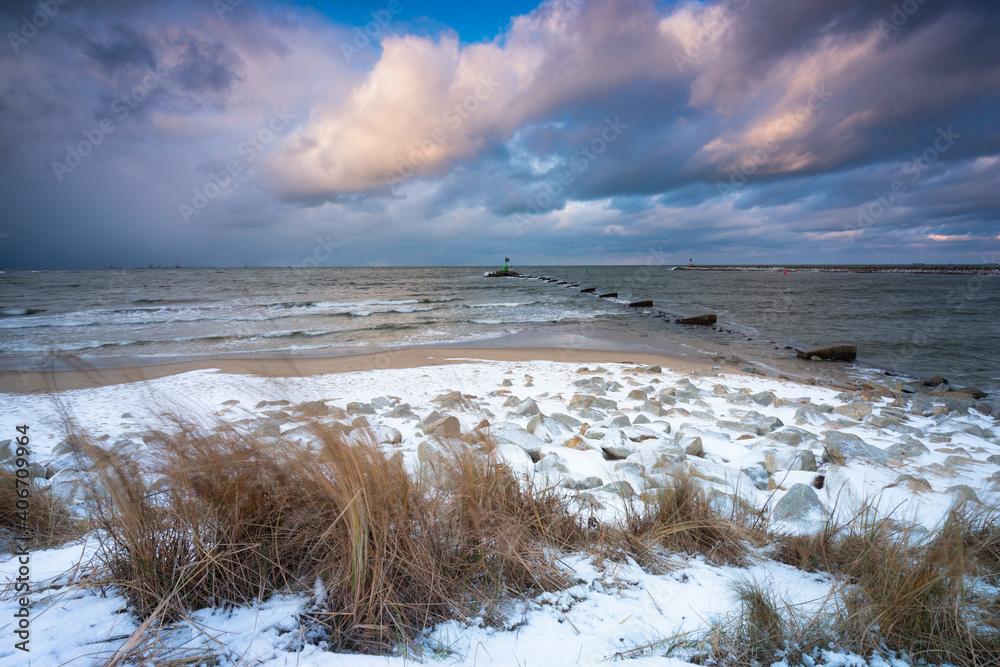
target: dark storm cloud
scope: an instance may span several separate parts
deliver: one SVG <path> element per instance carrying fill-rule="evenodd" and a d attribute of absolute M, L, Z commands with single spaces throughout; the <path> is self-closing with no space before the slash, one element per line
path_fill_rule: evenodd
<path fill-rule="evenodd" d="M 105 41 L 98 41 L 89 34 L 82 31 L 78 32 L 78 45 L 81 50 L 107 72 L 111 73 L 120 68 L 128 68 L 147 67 L 156 70 L 156 62 L 151 45 L 146 38 L 127 26 L 120 25 L 112 32 L 113 36 Z"/>
<path fill-rule="evenodd" d="M 994 1 L 733 0 L 668 4 L 644 0 L 557 0 L 517 18 L 494 43 L 465 43 L 444 28 L 407 34 L 404 24 L 349 63 L 339 46 L 354 30 L 288 5 L 242 3 L 220 18 L 209 3 L 68 2 L 39 35 L 0 56 L 0 177 L 7 207 L 0 264 L 14 265 L 16 247 L 35 257 L 35 265 L 106 265 L 108 250 L 126 264 L 168 263 L 177 252 L 203 264 L 301 264 L 335 241 L 330 263 L 449 263 L 494 252 L 498 243 L 539 261 L 627 262 L 746 261 L 952 261 L 1000 247 L 1000 125 L 1000 15 Z M 8 31 L 39 9 L 37 2 L 3 2 L 0 18 Z M 81 146 L 89 152 L 81 165 L 57 181 L 51 164 Z M 160 77 L 155 87 L 132 96 L 150 70 Z M 278 111 L 293 119 L 275 130 L 267 125 Z M 177 210 L 200 202 L 205 206 L 186 220 Z M 415 167 L 388 184 L 404 159 Z M 96 132 L 103 119 L 114 121 L 111 132 Z M 940 131 L 957 138 L 942 145 Z"/>
<path fill-rule="evenodd" d="M 221 41 L 206 41 L 192 35 L 186 35 L 177 41 L 181 49 L 181 62 L 171 70 L 171 75 L 186 91 L 194 93 L 226 93 L 234 83 L 240 81 L 241 77 L 238 72 L 244 65 L 243 60 Z"/>

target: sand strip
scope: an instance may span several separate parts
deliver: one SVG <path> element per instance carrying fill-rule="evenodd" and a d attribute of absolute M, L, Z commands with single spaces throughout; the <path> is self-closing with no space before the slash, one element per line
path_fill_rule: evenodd
<path fill-rule="evenodd" d="M 683 369 L 708 368 L 713 362 L 651 352 L 595 350 L 557 347 L 497 347 L 463 348 L 450 347 L 446 348 L 408 348 L 366 353 L 323 357 L 294 357 L 203 359 L 130 367 L 91 367 L 81 360 L 73 370 L 42 371 L 36 370 L 0 370 L 0 393 L 46 393 L 138 382 L 196 370 L 214 369 L 233 374 L 252 374 L 267 377 L 304 377 L 314 375 L 395 368 L 399 369 L 465 363 L 472 360 L 509 361 L 551 361 L 588 364 L 623 362 Z"/>

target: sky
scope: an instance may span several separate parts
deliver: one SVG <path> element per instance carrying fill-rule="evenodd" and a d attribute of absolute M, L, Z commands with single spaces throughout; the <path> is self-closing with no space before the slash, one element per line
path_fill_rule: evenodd
<path fill-rule="evenodd" d="M 485 265 L 622 264 L 1000 263 L 1000 5 L 994 0 L 723 0 L 719 1 L 579 0 L 480 3 L 419 0 L 265 2 L 261 0 L 4 0 L 0 9 L 0 269 L 167 265 L 207 266 Z"/>

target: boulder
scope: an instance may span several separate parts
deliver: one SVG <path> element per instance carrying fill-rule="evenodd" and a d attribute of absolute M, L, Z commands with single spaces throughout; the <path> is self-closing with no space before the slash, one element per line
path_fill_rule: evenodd
<path fill-rule="evenodd" d="M 549 418 L 572 430 L 577 430 L 581 428 L 583 424 L 581 421 L 569 415 L 562 413 L 553 413 Z"/>
<path fill-rule="evenodd" d="M 410 405 L 406 403 L 401 403 L 385 413 L 384 417 L 393 418 L 406 419 L 413 418 L 416 416 L 413 412 Z"/>
<path fill-rule="evenodd" d="M 654 400 L 646 400 L 640 408 L 641 411 L 657 416 L 663 416 L 667 414 L 661 402 Z"/>
<path fill-rule="evenodd" d="M 814 453 L 807 449 L 795 450 L 771 451 L 764 453 L 764 464 L 768 473 L 773 474 L 778 471 L 798 471 L 817 472 L 817 463 Z"/>
<path fill-rule="evenodd" d="M 797 350 L 797 356 L 801 358 L 813 360 L 834 360 L 853 361 L 857 356 L 857 346 L 845 344 L 834 344 L 807 348 Z"/>
<path fill-rule="evenodd" d="M 761 391 L 751 396 L 751 400 L 761 406 L 767 406 L 773 403 L 777 397 L 773 392 L 767 391 Z"/>
<path fill-rule="evenodd" d="M 376 414 L 376 410 L 370 403 L 354 402 L 349 402 L 346 407 L 346 411 L 350 414 L 365 414 L 372 415 Z"/>
<path fill-rule="evenodd" d="M 773 520 L 792 523 L 808 522 L 822 520 L 825 514 L 825 509 L 813 487 L 802 483 L 797 483 L 788 490 L 775 506 L 771 516 Z"/>
<path fill-rule="evenodd" d="M 516 424 L 508 422 L 501 422 L 491 426 L 489 433 L 498 445 L 516 445 L 525 451 L 533 460 L 538 461 L 541 457 L 541 452 L 543 444 L 542 440 Z"/>
<path fill-rule="evenodd" d="M 604 481 L 602 478 L 595 476 L 590 476 L 582 480 L 567 478 L 559 484 L 564 488 L 578 491 L 594 489 L 604 485 Z"/>
<path fill-rule="evenodd" d="M 770 477 L 766 469 L 760 465 L 745 467 L 741 470 L 741 474 L 746 477 L 753 486 L 759 490 L 764 491 L 768 490 L 769 486 Z"/>
<path fill-rule="evenodd" d="M 855 401 L 850 403 L 833 408 L 832 413 L 844 416 L 856 421 L 861 421 L 866 417 L 872 413 L 872 408 L 870 404 L 859 401 Z"/>
<path fill-rule="evenodd" d="M 886 451 L 868 444 L 862 439 L 855 435 L 838 431 L 827 431 L 823 432 L 827 445 L 823 457 L 825 461 L 835 461 L 838 454 L 846 459 L 855 458 L 860 458 L 884 464 L 888 461 L 888 455 Z"/>
<path fill-rule="evenodd" d="M 678 322 L 682 324 L 695 325 L 712 325 L 717 323 L 717 315 L 713 313 L 703 313 L 679 319 Z"/>
<path fill-rule="evenodd" d="M 523 417 L 541 414 L 540 409 L 537 404 L 533 399 L 529 398 L 519 404 L 514 411 L 515 415 Z"/>
<path fill-rule="evenodd" d="M 685 436 L 677 440 L 677 444 L 688 456 L 702 457 L 704 454 L 704 449 L 702 440 L 700 436 Z"/>
<path fill-rule="evenodd" d="M 324 401 L 317 400 L 300 403 L 295 408 L 304 415 L 308 417 L 321 417 L 328 416 L 330 411 Z"/>
<path fill-rule="evenodd" d="M 894 458 L 913 457 L 920 456 L 929 453 L 930 450 L 920 442 L 912 438 L 908 438 L 902 442 L 895 444 L 886 449 L 887 453 Z"/>
<path fill-rule="evenodd" d="M 636 495 L 634 488 L 628 481 L 621 480 L 621 481 L 612 482 L 596 489 L 598 491 L 616 495 L 626 499 L 634 498 Z"/>
<path fill-rule="evenodd" d="M 452 438 L 459 438 L 461 435 L 461 425 L 458 419 L 453 416 L 442 416 L 441 418 L 421 427 L 426 435 L 435 435 L 439 437 Z"/>
<path fill-rule="evenodd" d="M 792 446 L 798 445 L 813 435 L 809 432 L 792 426 L 787 426 L 773 432 L 768 436 L 771 440 Z"/>

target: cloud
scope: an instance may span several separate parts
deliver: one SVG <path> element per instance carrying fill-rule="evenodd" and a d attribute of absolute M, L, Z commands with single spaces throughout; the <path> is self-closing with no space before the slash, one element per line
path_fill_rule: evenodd
<path fill-rule="evenodd" d="M 382 41 L 382 56 L 365 81 L 344 100 L 325 102 L 316 109 L 307 125 L 287 139 L 284 149 L 274 164 L 270 175 L 282 196 L 312 198 L 380 187 L 413 176 L 438 176 L 455 163 L 510 139 L 519 128 L 576 105 L 591 103 L 638 80 L 677 79 L 676 73 L 661 67 L 674 41 L 657 30 L 656 14 L 651 3 L 630 0 L 612 3 L 549 2 L 528 16 L 516 17 L 504 41 L 460 47 L 456 34 L 445 34 L 437 40 L 413 36 L 389 37 Z"/>

